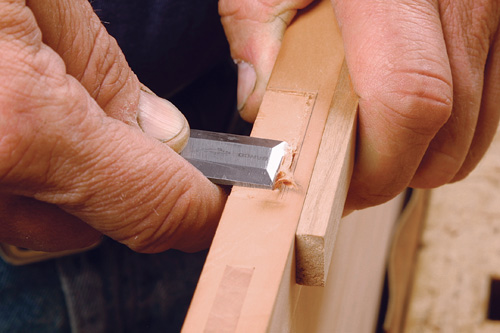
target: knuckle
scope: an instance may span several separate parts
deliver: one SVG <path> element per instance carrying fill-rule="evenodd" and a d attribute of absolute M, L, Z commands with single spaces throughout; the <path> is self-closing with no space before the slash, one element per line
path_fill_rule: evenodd
<path fill-rule="evenodd" d="M 405 129 L 420 135 L 429 137 L 435 135 L 440 128 L 444 125 L 451 115 L 453 103 L 453 90 L 451 82 L 430 73 L 419 71 L 414 71 L 410 72 L 402 72 L 394 73 L 387 79 L 385 84 L 380 86 L 379 91 L 373 94 L 374 98 L 382 107 L 381 117 L 394 126 Z"/>

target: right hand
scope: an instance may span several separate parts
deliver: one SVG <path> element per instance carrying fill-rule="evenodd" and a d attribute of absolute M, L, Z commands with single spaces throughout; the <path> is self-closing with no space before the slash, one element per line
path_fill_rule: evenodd
<path fill-rule="evenodd" d="M 387 0 L 381 1 L 359 0 L 332 0 L 343 38 L 346 61 L 359 104 L 356 159 L 345 207 L 347 211 L 376 205 L 389 200 L 409 186 L 420 188 L 432 188 L 463 179 L 473 170 L 485 153 L 497 129 L 500 117 L 500 8 L 498 0 Z M 251 121 L 255 118 L 280 47 L 284 32 L 297 10 L 309 4 L 311 0 L 219 0 L 219 7 L 233 58 L 239 63 L 238 96 L 242 116 Z"/>
<path fill-rule="evenodd" d="M 179 150 L 187 140 L 189 131 L 186 120 L 173 105 L 141 89 L 139 81 L 129 67 L 115 40 L 109 36 L 86 0 L 48 0 L 20 1 L 0 1 L 0 242 L 38 250 L 53 251 L 85 247 L 95 242 L 104 234 L 140 252 L 158 252 L 171 248 L 192 251 L 209 246 L 224 204 L 225 194 L 159 139 Z"/>

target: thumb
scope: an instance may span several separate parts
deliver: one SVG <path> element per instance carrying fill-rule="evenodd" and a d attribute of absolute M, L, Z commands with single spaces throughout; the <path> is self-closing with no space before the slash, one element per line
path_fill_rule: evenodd
<path fill-rule="evenodd" d="M 0 52 L 0 67 L 2 92 L 0 96 L 0 138 L 0 175 L 2 192 L 21 197 L 26 197 L 55 206 L 85 222 L 96 230 L 139 251 L 158 252 L 172 247 L 190 251 L 206 247 L 210 242 L 224 204 L 225 194 L 172 150 L 138 130 L 138 126 L 127 126 L 119 116 L 131 113 L 136 117 L 140 108 L 140 115 L 148 114 L 148 95 L 138 89 L 131 108 L 120 99 L 100 99 L 101 94 L 88 93 L 89 87 L 76 80 L 76 73 L 68 75 L 68 65 L 59 54 L 42 42 L 38 23 L 23 2 L 0 3 Z M 122 87 L 134 87 L 134 77 L 129 69 L 124 71 L 127 82 Z M 115 117 L 109 117 L 110 102 L 119 106 Z M 110 71 L 95 71 L 98 79 L 101 72 L 107 79 Z M 99 89 L 104 93 L 110 88 L 104 83 Z M 95 59 L 106 61 L 106 55 Z M 119 94 L 120 90 L 112 90 Z"/>
<path fill-rule="evenodd" d="M 40 0 L 32 1 L 28 0 L 27 4 L 33 13 L 37 24 L 42 33 L 43 43 L 49 46 L 63 59 L 67 73 L 77 79 L 90 95 L 107 114 L 128 124 L 136 124 L 136 112 L 139 100 L 140 90 L 140 84 L 137 78 L 130 68 L 115 39 L 109 35 L 92 8 L 89 2 L 85 0 Z"/>
<path fill-rule="evenodd" d="M 219 5 L 219 11 L 221 19 L 230 47 L 231 55 L 238 66 L 238 79 L 237 98 L 238 108 L 243 118 L 248 121 L 254 121 L 261 102 L 273 67 L 280 48 L 283 35 L 287 27 L 295 15 L 298 9 L 302 9 L 312 2 L 312 0 L 272 0 L 264 1 L 242 0 L 220 0 Z"/>
<path fill-rule="evenodd" d="M 164 143 L 168 144 L 174 151 L 179 152 L 184 148 L 188 141 L 189 137 L 189 125 L 183 114 L 170 102 L 157 96 L 145 86 L 142 86 L 138 105 L 137 121 L 140 128 L 147 134 Z"/>
<path fill-rule="evenodd" d="M 157 96 L 140 82 L 130 68 L 122 52 L 115 39 L 109 35 L 92 8 L 89 2 L 85 0 L 39 0 L 27 2 L 35 17 L 43 37 L 43 42 L 59 54 L 66 66 L 67 73 L 78 79 L 90 95 L 106 113 L 107 115 L 133 126 L 138 126 L 147 134 L 167 144 L 176 151 L 180 152 L 187 142 L 189 135 L 189 126 L 186 119 L 176 107 L 169 102 Z"/>

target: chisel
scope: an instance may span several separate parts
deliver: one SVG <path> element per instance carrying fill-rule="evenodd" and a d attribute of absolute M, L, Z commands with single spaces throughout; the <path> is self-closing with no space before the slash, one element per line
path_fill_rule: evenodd
<path fill-rule="evenodd" d="M 197 168 L 208 178 L 216 184 L 227 185 L 235 185 L 271 189 L 273 188 L 283 159 L 288 150 L 287 142 L 245 136 L 196 130 L 191 130 L 190 137 L 186 146 L 180 154 Z M 73 253 L 73 251 L 50 253 L 21 249 L 14 246 L 0 243 L 0 257 L 15 265 L 21 265 L 36 262 L 63 255 Z M 82 252 L 78 249 L 75 253 Z M 98 244 L 94 244 L 90 248 Z"/>
<path fill-rule="evenodd" d="M 283 158 L 287 151 L 288 143 L 281 141 L 230 134 L 196 130 L 191 130 L 190 137 L 186 146 L 180 154 L 184 158 L 199 170 L 214 183 L 222 185 L 234 185 L 269 189 L 273 188 Z"/>

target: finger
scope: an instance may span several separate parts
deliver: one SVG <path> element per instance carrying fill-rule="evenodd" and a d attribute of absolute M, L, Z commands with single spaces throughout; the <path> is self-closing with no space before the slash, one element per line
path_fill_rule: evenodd
<path fill-rule="evenodd" d="M 62 6 L 62 1 L 37 1 L 32 3 L 35 14 L 44 28 L 42 34 L 45 40 L 64 57 L 67 70 L 79 79 L 99 102 L 114 116 L 126 121 L 125 116 L 137 116 L 140 127 L 150 135 L 167 143 L 176 151 L 181 151 L 188 139 L 189 127 L 185 119 L 174 106 L 167 101 L 157 97 L 145 87 L 140 90 L 138 104 L 136 100 L 139 85 L 137 79 L 128 66 L 116 43 L 105 31 L 85 4 L 81 6 L 78 1 L 67 4 L 68 10 Z M 101 234 L 85 223 L 57 207 L 28 198 L 4 195 L 0 201 L 1 235 L 2 241 L 19 246 L 37 250 L 54 251 L 86 247 L 96 242 Z M 105 58 L 97 57 L 106 48 Z M 74 11 L 80 5 L 83 10 Z M 19 13 L 13 11 L 12 18 Z M 31 27 L 36 32 L 36 26 Z"/>
<path fill-rule="evenodd" d="M 95 229 L 139 251 L 158 252 L 172 247 L 186 250 L 195 250 L 209 245 L 225 200 L 224 193 L 169 148 L 135 128 L 107 116 L 77 80 L 66 74 L 65 64 L 58 55 L 42 43 L 33 18 L 21 1 L 0 4 L 0 47 L 2 51 L 0 65 L 0 119 L 0 175 L 2 191 L 28 197 L 57 206 L 86 222 Z"/>
<path fill-rule="evenodd" d="M 176 152 L 181 152 L 187 144 L 189 138 L 190 128 L 186 118 L 173 104 L 166 100 L 157 96 L 145 86 L 141 85 L 141 89 L 137 113 L 137 124 L 142 131 L 163 143 L 165 143 Z"/>
<path fill-rule="evenodd" d="M 500 10 L 495 1 L 442 1 L 440 6 L 441 20 L 453 77 L 453 93 L 454 99 L 452 115 L 447 122 L 432 141 L 410 185 L 417 187 L 431 188 L 445 184 L 454 178 L 466 159 L 474 137 L 477 137 L 479 141 L 488 140 L 487 136 L 491 136 L 491 131 L 483 132 L 483 128 L 476 127 L 480 111 L 481 99 L 483 88 L 485 66 L 491 41 L 497 29 L 500 16 Z M 472 149 L 478 149 L 477 145 Z"/>
<path fill-rule="evenodd" d="M 81 221 L 77 218 L 65 212 L 56 206 L 47 204 L 30 198 L 0 194 L 0 242 L 34 250 L 47 251 L 49 252 L 56 251 L 85 248 L 97 243 L 101 238 L 101 233 Z"/>
<path fill-rule="evenodd" d="M 242 117 L 249 121 L 254 121 L 261 102 L 273 67 L 280 48 L 283 35 L 286 28 L 295 15 L 297 10 L 306 7 L 313 0 L 262 0 L 258 1 L 250 0 L 220 0 L 219 5 L 219 11 L 226 35 L 230 45 L 231 55 L 238 66 L 238 78 L 237 103 Z"/>
<path fill-rule="evenodd" d="M 130 68 L 116 41 L 109 35 L 94 12 L 89 2 L 84 0 L 37 0 L 27 2 L 28 7 L 32 10 L 42 33 L 44 43 L 56 51 L 65 62 L 67 73 L 79 80 L 89 93 L 110 116 L 130 124 L 136 124 L 136 112 L 138 105 L 140 89 L 139 81 Z"/>
<path fill-rule="evenodd" d="M 158 97 L 148 89 L 140 84 L 136 76 L 132 71 L 115 39 L 109 35 L 92 8 L 89 2 L 85 0 L 37 0 L 27 2 L 34 15 L 42 32 L 43 42 L 57 52 L 64 61 L 67 73 L 77 78 L 99 105 L 109 116 L 134 126 L 139 126 L 148 134 L 166 143 L 176 151 L 180 151 L 186 145 L 189 135 L 189 126 L 186 119 L 174 105 Z"/>
<path fill-rule="evenodd" d="M 4 161 L 1 176 L 6 189 L 17 195 L 32 197 L 40 201 L 56 205 L 87 223 L 95 229 L 127 245 L 136 251 L 149 252 L 162 251 L 173 247 L 188 251 L 204 248 L 210 243 L 224 202 L 224 194 L 184 160 L 167 147 L 156 141 L 142 135 L 140 131 L 121 122 L 105 116 L 92 99 L 83 92 L 81 86 L 68 77 L 68 89 L 55 89 L 49 106 L 29 104 L 29 110 L 35 109 L 43 113 L 43 118 L 35 117 L 30 128 L 16 128 L 12 122 L 2 125 L 1 132 L 11 139 L 10 157 Z M 75 111 L 87 110 L 84 118 Z M 6 151 L 10 142 L 3 142 Z M 53 101 L 58 106 L 57 110 L 53 110 Z"/>
<path fill-rule="evenodd" d="M 452 103 L 452 78 L 436 2 L 429 1 L 367 1 L 363 0 L 343 1 L 333 1 L 337 17 L 341 26 L 347 62 L 355 91 L 360 96 L 356 161 L 346 205 L 346 209 L 357 209 L 381 203 L 395 196 L 405 188 L 412 178 L 431 140 L 450 116 Z"/>
<path fill-rule="evenodd" d="M 0 193 L 0 217 L 1 241 L 11 244 L 34 249 L 53 251 L 64 249 L 84 247 L 93 243 L 98 238 L 100 234 L 84 223 L 57 208 L 28 198 L 17 197 L 4 193 Z M 0 100 L 0 128 L 26 126 L 27 124 L 21 119 L 14 123 L 9 122 L 8 114 L 12 107 L 5 97 L 15 92 L 19 97 L 29 95 L 29 87 L 23 86 L 22 82 L 16 74 L 20 73 L 25 75 L 29 72 L 36 69 L 28 65 L 32 53 L 26 45 L 40 44 L 40 33 L 31 12 L 26 9 L 23 2 L 0 3 L 0 47 L 2 51 L 0 65 Z M 12 142 L 12 137 L 6 132 L 0 130 L 0 161 L 5 162 L 12 156 L 20 153 L 7 149 Z M 0 168 L 5 167 L 5 163 L 0 162 Z M 8 190 L 5 186 L 1 185 L 1 190 Z M 53 225 L 56 229 L 44 228 Z M 12 86 L 17 86 L 20 88 L 12 90 Z M 40 54 L 45 51 L 42 47 Z"/>
<path fill-rule="evenodd" d="M 466 177 L 475 167 L 486 152 L 491 142 L 497 131 L 500 115 L 500 30 L 497 29 L 496 37 L 490 49 L 488 58 L 485 69 L 485 80 L 482 95 L 481 107 L 474 137 L 466 159 L 460 170 L 452 180 L 457 181 Z"/>

